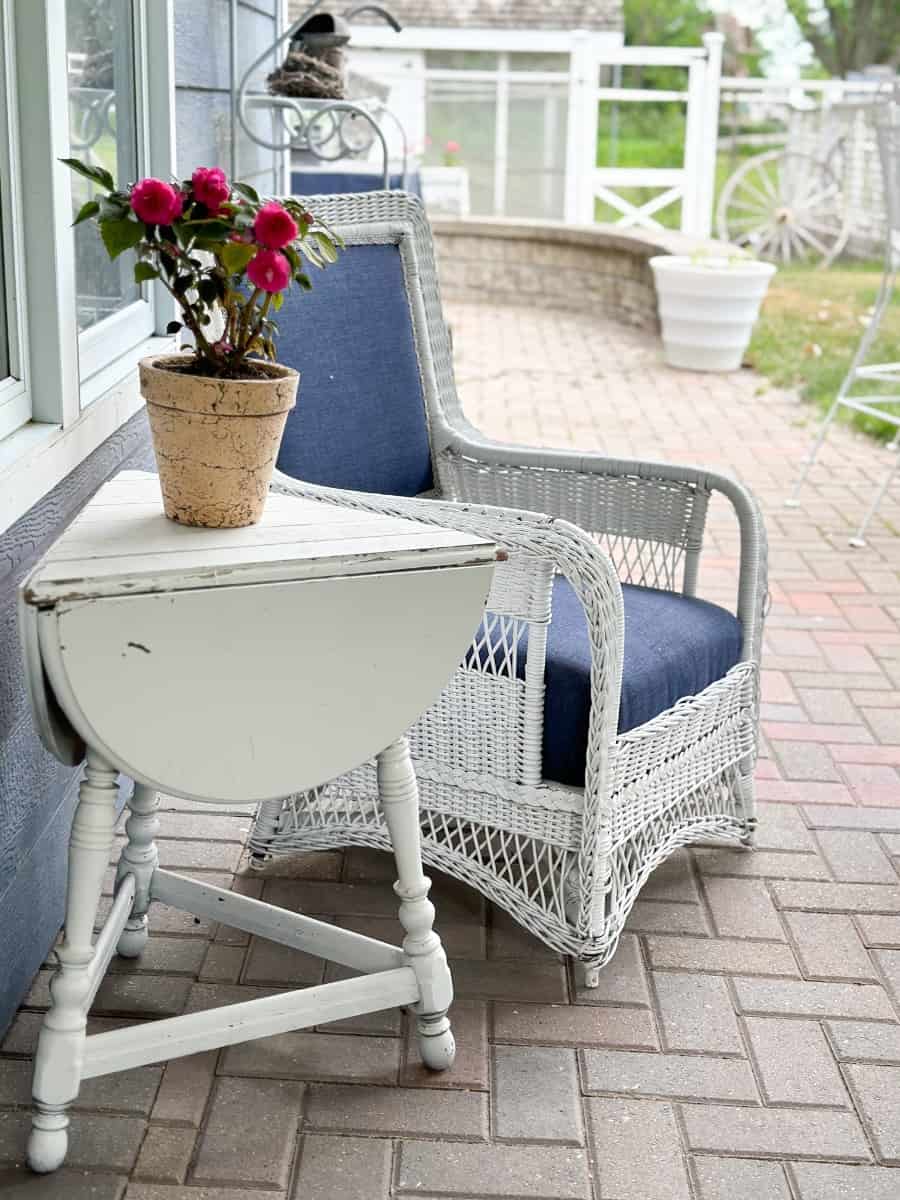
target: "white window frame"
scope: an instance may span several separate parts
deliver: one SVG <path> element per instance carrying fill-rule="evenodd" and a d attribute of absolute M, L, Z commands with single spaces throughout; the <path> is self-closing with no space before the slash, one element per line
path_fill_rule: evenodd
<path fill-rule="evenodd" d="M 22 349 L 27 343 L 26 317 L 20 300 L 24 295 L 23 271 L 24 249 L 22 244 L 21 193 L 16 166 L 18 162 L 18 132 L 16 70 L 13 52 L 12 17 L 10 5 L 3 3 L 0 7 L 0 179 L 6 181 L 6 186 L 0 187 L 0 234 L 2 238 L 3 270 L 0 285 L 4 290 L 4 305 L 9 367 L 9 374 L 0 380 L 0 439 L 6 437 L 24 424 L 30 417 L 31 409 L 26 366 Z"/>
<path fill-rule="evenodd" d="M 22 287 L 17 293 L 18 343 L 30 405 L 31 421 L 0 441 L 0 532 L 9 527 L 142 407 L 136 368 L 139 358 L 175 347 L 164 328 L 174 315 L 174 303 L 159 283 L 152 284 L 152 319 L 134 327 L 127 317 L 134 304 L 98 324 L 80 346 L 76 320 L 76 289 L 70 170 L 58 160 L 69 155 L 69 127 L 65 0 L 0 0 L 5 39 L 16 74 L 18 148 L 10 144 L 12 172 L 26 198 L 16 228 L 22 247 Z M 135 9 L 136 113 L 142 143 L 138 160 L 144 173 L 170 178 L 175 163 L 173 0 L 132 0 Z"/>

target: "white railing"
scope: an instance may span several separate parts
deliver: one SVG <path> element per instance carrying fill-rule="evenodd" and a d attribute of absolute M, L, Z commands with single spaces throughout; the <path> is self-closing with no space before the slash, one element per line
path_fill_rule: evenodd
<path fill-rule="evenodd" d="M 572 185 L 566 218 L 582 224 L 593 222 L 597 199 L 621 214 L 615 222 L 620 227 L 662 229 L 656 215 L 672 205 L 681 202 L 681 231 L 702 237 L 710 235 L 715 182 L 715 162 L 723 36 L 714 32 L 704 36 L 702 48 L 658 47 L 623 47 L 597 55 L 582 65 L 580 93 L 574 100 L 581 115 L 580 149 L 571 173 Z M 598 105 L 602 103 L 672 103 L 686 106 L 683 160 L 679 167 L 597 167 L 596 160 Z M 685 68 L 687 75 L 685 90 L 674 90 L 596 86 L 600 67 L 663 66 Z M 658 193 L 638 201 L 630 200 L 623 193 L 634 187 Z"/>

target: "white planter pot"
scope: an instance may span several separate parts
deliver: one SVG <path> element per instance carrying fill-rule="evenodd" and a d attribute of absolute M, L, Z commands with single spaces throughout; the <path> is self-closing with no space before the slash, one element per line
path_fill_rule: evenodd
<path fill-rule="evenodd" d="M 654 275 L 666 362 L 673 367 L 701 371 L 731 371 L 739 368 L 770 280 L 776 269 L 772 264 L 749 260 L 735 261 L 711 258 L 699 263 L 688 256 L 655 256 L 649 260 Z"/>

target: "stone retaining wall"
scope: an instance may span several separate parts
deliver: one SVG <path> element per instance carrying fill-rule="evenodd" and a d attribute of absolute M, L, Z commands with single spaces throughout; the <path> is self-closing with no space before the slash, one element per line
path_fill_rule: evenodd
<path fill-rule="evenodd" d="M 477 218 L 433 221 L 442 291 L 447 300 L 477 300 L 495 304 L 544 305 L 616 318 L 626 324 L 649 329 L 658 329 L 655 288 L 648 260 L 656 254 L 693 253 L 700 249 L 721 248 L 721 244 L 666 232 L 631 232 L 611 226 L 575 227 L 560 223 Z"/>

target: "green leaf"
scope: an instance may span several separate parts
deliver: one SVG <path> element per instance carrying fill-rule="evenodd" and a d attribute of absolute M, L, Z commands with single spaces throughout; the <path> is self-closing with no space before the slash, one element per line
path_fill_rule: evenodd
<path fill-rule="evenodd" d="M 232 230 L 231 224 L 214 218 L 204 218 L 200 219 L 180 222 L 180 229 L 187 231 L 189 235 L 208 239 L 228 236 Z"/>
<path fill-rule="evenodd" d="M 257 249 L 255 245 L 239 242 L 228 242 L 218 250 L 217 255 L 224 268 L 228 274 L 237 274 L 242 272 L 255 254 Z"/>
<path fill-rule="evenodd" d="M 89 200 L 82 205 L 73 223 L 73 227 L 90 218 L 98 214 L 100 210 L 100 204 L 95 200 Z"/>
<path fill-rule="evenodd" d="M 131 215 L 131 209 L 127 197 L 117 193 L 101 197 L 99 201 L 101 220 L 112 220 L 125 219 Z"/>
<path fill-rule="evenodd" d="M 112 175 L 102 167 L 88 165 L 74 158 L 63 158 L 59 160 L 77 173 L 109 191 L 113 191 L 115 187 Z"/>
<path fill-rule="evenodd" d="M 281 291 L 273 295 L 272 306 L 276 312 L 282 307 L 284 300 L 284 295 Z"/>
<path fill-rule="evenodd" d="M 295 277 L 296 281 L 303 291 L 311 291 L 313 286 L 310 277 L 301 271 Z"/>
<path fill-rule="evenodd" d="M 315 231 L 313 235 L 324 258 L 329 263 L 333 263 L 337 262 L 338 256 L 336 248 L 330 237 L 321 231 Z"/>
<path fill-rule="evenodd" d="M 237 192 L 256 205 L 260 203 L 260 197 L 257 191 L 250 185 L 236 180 L 232 185 L 233 190 Z"/>
<path fill-rule="evenodd" d="M 140 261 L 135 264 L 134 271 L 134 281 L 139 284 L 159 278 L 159 271 L 148 262 Z"/>
<path fill-rule="evenodd" d="M 104 220 L 99 223 L 102 238 L 110 258 L 115 259 L 123 252 L 137 245 L 143 238 L 145 234 L 145 226 L 141 223 L 127 218 L 117 220 Z"/>

